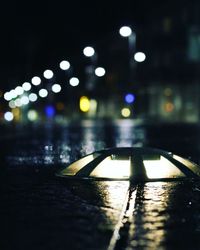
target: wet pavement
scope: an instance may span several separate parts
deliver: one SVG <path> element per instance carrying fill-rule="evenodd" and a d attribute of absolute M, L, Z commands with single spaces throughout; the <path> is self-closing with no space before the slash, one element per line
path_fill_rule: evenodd
<path fill-rule="evenodd" d="M 55 172 L 63 167 L 68 163 L 96 150 L 116 146 L 152 146 L 171 151 L 185 157 L 189 157 L 199 164 L 199 142 L 198 137 L 200 129 L 196 127 L 179 125 L 169 126 L 136 126 L 132 121 L 127 120 L 110 124 L 102 122 L 97 123 L 86 121 L 79 124 L 69 124 L 65 126 L 60 126 L 51 124 L 39 125 L 2 127 L 0 139 L 1 146 L 0 201 L 0 214 L 1 228 L 0 243 L 1 249 L 14 249 L 18 250 L 29 249 L 76 249 L 108 250 L 153 249 L 200 249 L 200 181 L 152 182 L 141 184 L 131 184 L 127 181 L 88 181 L 62 180 L 54 176 Z"/>

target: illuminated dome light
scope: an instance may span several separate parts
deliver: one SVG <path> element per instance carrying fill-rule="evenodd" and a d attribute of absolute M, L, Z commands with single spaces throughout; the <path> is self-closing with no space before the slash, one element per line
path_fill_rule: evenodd
<path fill-rule="evenodd" d="M 27 105 L 29 102 L 29 98 L 26 96 L 22 96 L 20 100 L 21 100 L 21 104 L 23 105 Z"/>
<path fill-rule="evenodd" d="M 28 91 L 31 90 L 31 84 L 28 82 L 24 82 L 22 85 L 22 87 L 24 91 Z"/>
<path fill-rule="evenodd" d="M 10 100 L 8 104 L 11 109 L 12 109 L 16 107 L 15 102 L 14 100 Z"/>
<path fill-rule="evenodd" d="M 141 182 L 158 181 L 175 180 L 179 181 L 184 179 L 186 180 L 189 178 L 195 179 L 200 179 L 200 166 L 186 159 L 179 156 L 163 150 L 154 148 L 134 147 L 121 147 L 117 148 L 112 148 L 94 152 L 85 156 L 78 160 L 71 163 L 55 174 L 59 177 L 81 179 L 120 180 L 131 181 L 134 183 Z"/>
<path fill-rule="evenodd" d="M 4 95 L 4 99 L 7 101 L 10 101 L 12 98 L 12 96 L 10 92 L 6 92 Z"/>
<path fill-rule="evenodd" d="M 146 55 L 142 52 L 137 52 L 136 54 L 135 52 L 134 59 L 136 62 L 141 62 L 145 61 L 146 57 Z"/>
<path fill-rule="evenodd" d="M 18 85 L 15 89 L 16 94 L 19 96 L 23 94 L 24 92 L 24 91 L 23 87 L 19 86 Z"/>
<path fill-rule="evenodd" d="M 46 69 L 48 70 L 45 70 L 43 74 L 44 78 L 49 79 L 53 78 L 54 74 L 52 70 Z"/>
<path fill-rule="evenodd" d="M 90 109 L 90 101 L 88 97 L 84 96 L 83 95 L 80 99 L 79 106 L 81 111 L 84 112 L 88 112 Z"/>
<path fill-rule="evenodd" d="M 8 111 L 6 113 L 5 111 L 4 118 L 5 120 L 10 122 L 11 121 L 12 121 L 14 117 L 12 112 Z"/>
<path fill-rule="evenodd" d="M 129 93 L 125 95 L 125 102 L 129 104 L 133 103 L 135 99 L 135 96 L 133 94 Z"/>
<path fill-rule="evenodd" d="M 61 90 L 61 85 L 59 84 L 56 84 L 52 85 L 52 91 L 55 93 L 59 93 Z"/>
<path fill-rule="evenodd" d="M 36 121 L 38 118 L 38 114 L 36 110 L 29 110 L 27 114 L 27 118 L 31 121 Z"/>
<path fill-rule="evenodd" d="M 14 99 L 18 96 L 15 90 L 13 89 L 10 91 L 11 99 Z"/>
<path fill-rule="evenodd" d="M 22 106 L 21 99 L 22 98 L 18 98 L 14 101 L 15 103 L 16 108 L 17 107 L 21 107 Z"/>
<path fill-rule="evenodd" d="M 86 57 L 92 57 L 95 53 L 95 51 L 93 47 L 88 46 L 84 48 L 83 53 Z"/>
<path fill-rule="evenodd" d="M 68 61 L 64 60 L 62 61 L 61 61 L 59 65 L 60 67 L 60 69 L 64 70 L 68 70 L 70 67 L 70 63 Z"/>
<path fill-rule="evenodd" d="M 95 69 L 95 72 L 96 76 L 100 77 L 104 76 L 106 72 L 104 68 L 103 67 L 99 67 Z"/>
<path fill-rule="evenodd" d="M 36 86 L 40 85 L 41 83 L 41 78 L 37 76 L 34 76 L 31 80 L 32 84 Z"/>
<path fill-rule="evenodd" d="M 131 113 L 130 109 L 128 108 L 123 108 L 121 111 L 121 115 L 126 118 L 129 117 L 130 117 Z"/>
<path fill-rule="evenodd" d="M 45 89 L 41 89 L 39 92 L 39 96 L 43 98 L 47 97 L 48 93 L 49 92 Z"/>
<path fill-rule="evenodd" d="M 74 87 L 79 85 L 79 79 L 77 77 L 73 77 L 69 80 L 69 84 Z"/>
<path fill-rule="evenodd" d="M 128 26 L 124 26 L 120 28 L 119 32 L 121 36 L 125 37 L 129 37 L 132 33 L 132 31 L 130 27 Z"/>
<path fill-rule="evenodd" d="M 36 94 L 35 93 L 31 93 L 30 95 L 29 93 L 29 101 L 33 102 L 37 101 L 38 98 Z"/>

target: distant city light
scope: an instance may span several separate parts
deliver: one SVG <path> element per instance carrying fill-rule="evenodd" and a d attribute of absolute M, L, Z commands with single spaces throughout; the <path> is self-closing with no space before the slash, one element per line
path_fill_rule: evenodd
<path fill-rule="evenodd" d="M 21 100 L 21 104 L 23 105 L 27 105 L 29 102 L 29 98 L 26 96 L 22 96 L 20 100 Z"/>
<path fill-rule="evenodd" d="M 5 111 L 4 118 L 6 121 L 12 121 L 14 117 L 12 112 L 8 111 L 6 113 Z"/>
<path fill-rule="evenodd" d="M 12 99 L 16 98 L 18 96 L 15 90 L 13 88 L 10 92 L 11 98 Z"/>
<path fill-rule="evenodd" d="M 24 82 L 22 85 L 22 87 L 24 90 L 25 91 L 29 91 L 31 88 L 31 84 L 28 82 Z"/>
<path fill-rule="evenodd" d="M 131 114 L 131 112 L 129 108 L 123 108 L 121 111 L 121 115 L 126 118 L 130 116 Z"/>
<path fill-rule="evenodd" d="M 15 103 L 16 108 L 17 107 L 21 107 L 22 106 L 21 99 L 22 98 L 18 98 L 14 101 Z"/>
<path fill-rule="evenodd" d="M 79 79 L 76 77 L 72 77 L 69 81 L 70 85 L 74 87 L 79 85 Z"/>
<path fill-rule="evenodd" d="M 44 78 L 49 79 L 53 78 L 54 74 L 52 70 L 46 69 L 48 70 L 45 70 L 43 74 Z"/>
<path fill-rule="evenodd" d="M 70 67 L 70 63 L 68 61 L 64 60 L 60 62 L 60 65 L 59 65 L 62 70 L 68 70 Z"/>
<path fill-rule="evenodd" d="M 24 93 L 24 89 L 20 86 L 17 86 L 15 89 L 15 91 L 18 96 L 23 94 Z"/>
<path fill-rule="evenodd" d="M 105 69 L 103 67 L 99 67 L 95 69 L 95 72 L 96 76 L 101 77 L 105 75 Z"/>
<path fill-rule="evenodd" d="M 95 53 L 95 51 L 93 47 L 87 46 L 89 47 L 85 47 L 83 51 L 83 54 L 87 57 L 92 57 Z"/>
<path fill-rule="evenodd" d="M 134 57 L 135 61 L 140 62 L 141 62 L 145 61 L 146 57 L 146 55 L 142 52 L 139 52 L 135 53 Z"/>
<path fill-rule="evenodd" d="M 119 32 L 121 36 L 125 37 L 129 37 L 132 33 L 132 31 L 130 27 L 128 26 L 124 26 L 120 28 Z"/>
<path fill-rule="evenodd" d="M 36 121 L 38 119 L 38 115 L 37 111 L 33 110 L 29 110 L 27 114 L 27 118 L 31 121 Z"/>
<path fill-rule="evenodd" d="M 61 90 L 61 85 L 59 84 L 53 84 L 52 87 L 52 91 L 55 93 L 59 93 Z"/>
<path fill-rule="evenodd" d="M 31 80 L 32 84 L 36 86 L 40 85 L 41 81 L 40 77 L 36 76 L 34 76 Z"/>
<path fill-rule="evenodd" d="M 133 94 L 129 93 L 125 95 L 125 102 L 129 104 L 133 103 L 135 99 L 135 96 Z"/>
<path fill-rule="evenodd" d="M 49 92 L 45 89 L 40 89 L 39 94 L 39 96 L 43 98 L 47 97 L 48 93 Z"/>
<path fill-rule="evenodd" d="M 30 95 L 29 93 L 29 99 L 31 102 L 35 102 L 37 99 L 38 98 L 36 94 L 35 93 L 31 93 Z"/>
<path fill-rule="evenodd" d="M 171 102 L 169 101 L 165 103 L 164 106 L 165 111 L 169 113 L 173 111 L 174 109 L 174 104 Z"/>
<path fill-rule="evenodd" d="M 10 101 L 12 98 L 12 96 L 10 92 L 6 92 L 4 95 L 4 99 L 7 101 Z"/>
<path fill-rule="evenodd" d="M 16 107 L 15 102 L 16 101 L 12 100 L 8 102 L 10 103 L 8 104 L 11 109 L 15 108 Z"/>
<path fill-rule="evenodd" d="M 50 105 L 49 105 L 45 107 L 45 113 L 48 118 L 52 118 L 55 114 L 55 110 L 54 106 Z"/>
<path fill-rule="evenodd" d="M 80 98 L 80 101 L 79 106 L 81 111 L 84 112 L 88 112 L 90 108 L 90 100 L 87 98 L 89 97 L 83 96 Z"/>

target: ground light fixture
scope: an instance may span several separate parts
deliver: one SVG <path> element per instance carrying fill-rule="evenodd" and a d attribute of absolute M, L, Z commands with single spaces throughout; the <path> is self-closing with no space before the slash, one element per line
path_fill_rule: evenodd
<path fill-rule="evenodd" d="M 66 178 L 82 179 L 111 180 L 125 180 L 146 182 L 151 181 L 156 181 L 177 180 L 191 178 L 200 178 L 200 167 L 196 164 L 187 159 L 181 157 L 175 154 L 160 149 L 140 147 L 120 147 L 118 148 L 112 148 L 106 149 L 89 154 L 70 164 L 63 169 L 56 173 L 56 176 Z"/>

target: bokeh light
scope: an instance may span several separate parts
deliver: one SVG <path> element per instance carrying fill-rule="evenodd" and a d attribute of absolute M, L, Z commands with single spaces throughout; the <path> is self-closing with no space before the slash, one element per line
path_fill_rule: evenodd
<path fill-rule="evenodd" d="M 45 89 L 40 89 L 39 91 L 39 95 L 42 99 L 43 98 L 47 97 L 48 93 L 49 92 Z"/>
<path fill-rule="evenodd" d="M 132 31 L 130 27 L 128 26 L 124 26 L 120 28 L 119 32 L 121 36 L 125 37 L 129 37 L 132 33 Z"/>
<path fill-rule="evenodd" d="M 54 74 L 52 70 L 46 69 L 48 70 L 45 70 L 43 74 L 44 78 L 49 79 L 53 78 Z"/>
<path fill-rule="evenodd" d="M 84 96 L 83 95 L 80 99 L 79 106 L 81 111 L 84 112 L 88 112 L 90 108 L 90 101 L 88 97 Z"/>
<path fill-rule="evenodd" d="M 12 121 L 14 117 L 12 112 L 8 111 L 6 113 L 5 111 L 4 118 L 6 121 Z"/>
<path fill-rule="evenodd" d="M 22 85 L 22 87 L 24 90 L 25 91 L 29 91 L 31 88 L 31 84 L 28 82 L 24 82 Z"/>
<path fill-rule="evenodd" d="M 142 52 L 137 52 L 136 54 L 135 52 L 134 59 L 136 62 L 141 62 L 145 61 L 146 57 L 146 55 Z"/>
<path fill-rule="evenodd" d="M 36 86 L 40 85 L 41 82 L 41 78 L 37 76 L 34 76 L 31 80 L 32 84 Z"/>
<path fill-rule="evenodd" d="M 24 91 L 23 87 L 19 86 L 18 85 L 15 89 L 15 91 L 18 96 L 23 94 L 24 92 Z"/>
<path fill-rule="evenodd" d="M 125 95 L 125 102 L 129 104 L 133 103 L 135 99 L 135 96 L 133 94 L 129 93 Z"/>
<path fill-rule="evenodd" d="M 60 69 L 64 70 L 68 70 L 70 67 L 70 63 L 68 61 L 64 60 L 62 62 L 61 60 L 59 67 L 60 65 Z"/>
<path fill-rule="evenodd" d="M 130 109 L 128 108 L 123 108 L 121 111 L 121 115 L 126 118 L 129 117 L 130 117 L 131 113 Z"/>
<path fill-rule="evenodd" d="M 83 53 L 86 57 L 92 57 L 95 53 L 95 51 L 93 47 L 88 46 L 84 48 Z"/>
<path fill-rule="evenodd" d="M 59 84 L 53 84 L 52 87 L 52 91 L 55 93 L 59 93 L 61 90 L 61 85 Z"/>
<path fill-rule="evenodd" d="M 74 87 L 79 85 L 79 79 L 77 77 L 73 77 L 69 80 L 69 84 Z"/>
<path fill-rule="evenodd" d="M 37 101 L 38 97 L 37 98 L 37 94 L 33 93 L 30 93 L 29 95 L 29 99 L 32 103 L 33 102 Z"/>
<path fill-rule="evenodd" d="M 99 77 L 100 77 L 104 76 L 106 71 L 105 70 L 103 67 L 99 67 L 95 69 L 95 75 Z"/>
<path fill-rule="evenodd" d="M 38 118 L 38 114 L 36 110 L 29 110 L 27 114 L 27 116 L 28 120 L 32 121 L 36 121 Z"/>
<path fill-rule="evenodd" d="M 45 113 L 48 118 L 50 118 L 54 117 L 55 113 L 55 109 L 54 106 L 50 105 L 47 105 L 45 108 Z"/>

